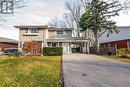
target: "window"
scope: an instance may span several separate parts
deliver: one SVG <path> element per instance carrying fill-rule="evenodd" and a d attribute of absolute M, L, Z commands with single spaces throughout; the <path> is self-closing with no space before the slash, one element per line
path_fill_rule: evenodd
<path fill-rule="evenodd" d="M 62 42 L 60 42 L 59 45 L 59 47 L 62 47 Z"/>
<path fill-rule="evenodd" d="M 65 33 L 62 31 L 57 31 L 57 35 L 63 35 Z"/>
<path fill-rule="evenodd" d="M 35 28 L 31 28 L 27 30 L 26 33 L 33 33 L 34 34 L 35 33 L 39 33 L 39 29 Z"/>
<path fill-rule="evenodd" d="M 52 43 L 52 47 L 56 47 L 58 45 L 56 43 Z"/>
<path fill-rule="evenodd" d="M 52 43 L 48 42 L 48 47 L 51 47 L 52 45 Z"/>

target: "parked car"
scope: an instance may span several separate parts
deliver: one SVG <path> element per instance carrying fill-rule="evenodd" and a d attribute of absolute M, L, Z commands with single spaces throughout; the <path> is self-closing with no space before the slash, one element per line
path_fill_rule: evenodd
<path fill-rule="evenodd" d="M 7 53 L 17 52 L 18 50 L 18 48 L 6 48 L 5 51 Z"/>
<path fill-rule="evenodd" d="M 0 56 L 10 55 L 8 54 L 10 53 L 4 52 L 0 52 Z"/>

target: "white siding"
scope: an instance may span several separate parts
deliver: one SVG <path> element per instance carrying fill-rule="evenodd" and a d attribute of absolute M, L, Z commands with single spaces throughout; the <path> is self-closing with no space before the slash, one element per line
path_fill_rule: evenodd
<path fill-rule="evenodd" d="M 117 33 L 110 34 L 108 38 L 107 36 L 107 32 L 103 34 L 100 38 L 100 43 L 108 42 L 113 41 L 122 40 L 126 39 L 130 39 L 130 26 L 128 27 L 119 27 L 119 31 L 120 31 L 117 35 Z"/>

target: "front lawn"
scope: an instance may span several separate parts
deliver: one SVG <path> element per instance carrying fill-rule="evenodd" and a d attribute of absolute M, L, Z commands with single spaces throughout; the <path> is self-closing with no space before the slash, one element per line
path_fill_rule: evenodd
<path fill-rule="evenodd" d="M 43 57 L 27 57 L 23 58 L 9 57 L 0 57 L 0 87 L 61 87 L 59 86 L 60 82 L 60 69 L 61 61 L 60 63 L 61 57 L 59 56 L 47 56 Z"/>
<path fill-rule="evenodd" d="M 103 57 L 112 59 L 124 62 L 129 63 L 130 63 L 130 58 L 126 58 L 114 56 L 102 55 L 101 56 Z"/>

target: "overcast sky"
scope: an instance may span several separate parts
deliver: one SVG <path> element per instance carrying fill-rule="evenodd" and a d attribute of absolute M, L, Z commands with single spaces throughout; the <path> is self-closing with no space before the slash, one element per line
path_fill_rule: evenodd
<path fill-rule="evenodd" d="M 46 25 L 50 19 L 55 17 L 56 16 L 60 16 L 65 12 L 64 1 L 65 0 L 30 0 L 30 2 L 29 2 L 27 7 L 22 8 L 17 11 L 16 12 L 15 14 L 8 16 L 4 17 L 8 20 L 0 26 L 0 37 L 3 37 L 10 38 L 18 40 L 18 29 L 16 29 L 12 26 L 21 25 Z M 119 17 L 112 18 L 117 22 L 118 27 L 119 26 L 130 26 L 130 12 L 127 14 L 125 14 L 122 12 Z"/>

